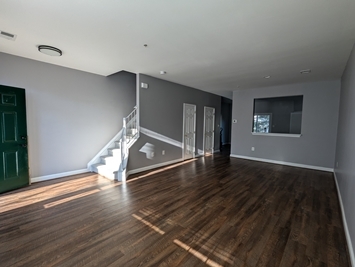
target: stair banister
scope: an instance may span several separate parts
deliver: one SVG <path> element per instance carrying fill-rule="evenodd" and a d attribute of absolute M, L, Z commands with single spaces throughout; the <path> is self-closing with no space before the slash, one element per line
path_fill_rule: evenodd
<path fill-rule="evenodd" d="M 139 126 L 137 122 L 137 118 L 138 111 L 137 107 L 134 107 L 133 111 L 127 116 L 123 120 L 123 127 L 119 134 L 116 135 L 115 139 L 111 140 L 109 144 L 105 146 L 105 149 L 99 152 L 100 162 L 93 164 L 91 163 L 90 170 L 98 173 L 112 180 L 126 181 L 126 171 L 128 160 L 129 153 L 129 149 L 135 142 L 139 137 Z M 96 155 L 95 158 L 99 158 Z"/>

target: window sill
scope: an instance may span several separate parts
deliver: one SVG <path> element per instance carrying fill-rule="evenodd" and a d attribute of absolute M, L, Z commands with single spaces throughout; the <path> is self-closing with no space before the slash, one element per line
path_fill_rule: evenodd
<path fill-rule="evenodd" d="M 252 135 L 266 136 L 270 136 L 285 137 L 294 137 L 298 138 L 302 136 L 302 134 L 286 134 L 270 133 L 258 133 L 252 132 Z"/>

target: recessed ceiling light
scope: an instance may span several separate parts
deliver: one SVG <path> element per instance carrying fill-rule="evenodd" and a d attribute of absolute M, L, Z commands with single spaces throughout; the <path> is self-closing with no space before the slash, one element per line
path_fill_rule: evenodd
<path fill-rule="evenodd" d="M 306 70 L 301 70 L 300 73 L 303 74 L 307 74 L 311 73 L 311 69 L 304 69 Z"/>
<path fill-rule="evenodd" d="M 268 75 L 263 77 L 266 79 L 272 78 L 270 77 L 272 76 Z"/>
<path fill-rule="evenodd" d="M 167 73 L 166 71 L 160 71 L 160 74 L 163 75 Z"/>
<path fill-rule="evenodd" d="M 39 45 L 38 47 L 38 51 L 47 55 L 54 56 L 60 56 L 62 55 L 62 51 L 59 49 L 51 46 L 43 45 Z"/>

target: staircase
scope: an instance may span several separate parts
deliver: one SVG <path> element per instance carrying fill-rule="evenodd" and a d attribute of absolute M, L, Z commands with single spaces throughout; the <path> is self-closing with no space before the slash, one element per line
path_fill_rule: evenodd
<path fill-rule="evenodd" d="M 137 120 L 137 106 L 127 117 L 123 118 L 123 126 L 122 130 L 118 133 L 114 139 L 109 142 L 105 147 L 96 157 L 95 163 L 91 161 L 88 165 L 88 169 L 93 172 L 95 172 L 109 179 L 114 180 L 125 182 L 127 177 L 126 176 L 126 171 L 128 160 L 129 153 L 129 149 L 136 141 L 139 137 L 139 132 Z"/>

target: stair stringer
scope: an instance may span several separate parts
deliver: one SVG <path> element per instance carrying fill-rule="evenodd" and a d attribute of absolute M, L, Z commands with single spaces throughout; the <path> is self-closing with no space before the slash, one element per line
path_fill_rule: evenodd
<path fill-rule="evenodd" d="M 93 172 L 95 171 L 93 165 L 98 164 L 100 163 L 102 155 L 103 156 L 107 156 L 108 154 L 108 149 L 112 148 L 117 147 L 117 142 L 122 138 L 122 134 L 123 130 L 121 129 L 105 146 L 101 149 L 87 165 L 87 167 L 88 171 Z"/>
<path fill-rule="evenodd" d="M 95 157 L 95 158 L 88 163 L 88 170 L 91 172 L 95 172 L 111 180 L 115 180 L 125 182 L 127 177 L 127 167 L 129 156 L 129 150 L 138 139 L 139 137 L 139 132 L 134 133 L 129 139 L 130 140 L 127 144 L 127 148 L 126 153 L 122 153 L 122 144 L 123 140 L 122 136 L 123 130 L 121 130 Z"/>

